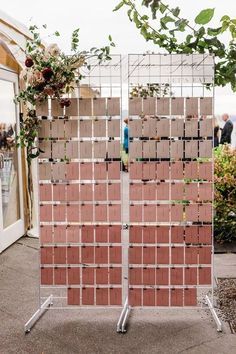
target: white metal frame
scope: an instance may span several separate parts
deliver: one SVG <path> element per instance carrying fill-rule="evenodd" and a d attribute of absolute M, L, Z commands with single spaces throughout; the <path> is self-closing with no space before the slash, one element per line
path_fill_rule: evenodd
<path fill-rule="evenodd" d="M 17 152 L 18 174 L 19 197 L 20 209 L 20 218 L 14 223 L 4 229 L 3 226 L 3 220 L 2 211 L 0 208 L 0 253 L 8 247 L 23 235 L 25 231 L 24 226 L 24 220 L 23 197 L 23 193 L 22 170 L 21 168 L 22 164 L 21 155 L 21 151 L 19 148 Z M 6 69 L 0 68 L 0 80 L 1 80 L 13 83 L 14 87 L 15 94 L 17 94 L 19 89 L 18 84 L 18 74 Z M 16 133 L 18 134 L 20 128 L 19 115 L 19 109 L 18 105 L 15 106 L 16 128 Z M 1 191 L 0 189 L 0 207 L 1 205 Z"/>

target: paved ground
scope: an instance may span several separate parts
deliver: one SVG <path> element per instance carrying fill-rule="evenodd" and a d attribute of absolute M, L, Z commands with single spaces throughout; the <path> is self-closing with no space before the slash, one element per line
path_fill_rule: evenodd
<path fill-rule="evenodd" d="M 103 311 L 99 310 L 49 311 L 44 315 L 28 335 L 24 335 L 23 327 L 25 323 L 37 309 L 38 289 L 37 251 L 38 243 L 37 239 L 22 238 L 2 254 L 0 256 L 0 354 L 75 354 L 79 353 L 88 354 L 100 353 L 105 354 L 153 353 L 168 354 L 186 353 L 197 354 L 230 354 L 236 353 L 236 335 L 231 335 L 227 325 L 225 323 L 223 333 L 217 333 L 214 322 L 208 312 L 203 310 L 153 311 L 133 310 L 129 322 L 128 332 L 124 335 L 115 333 L 116 323 L 121 311 L 115 310 L 109 310 Z M 216 255 L 216 273 L 225 275 L 236 270 L 236 255 L 226 255 Z"/>

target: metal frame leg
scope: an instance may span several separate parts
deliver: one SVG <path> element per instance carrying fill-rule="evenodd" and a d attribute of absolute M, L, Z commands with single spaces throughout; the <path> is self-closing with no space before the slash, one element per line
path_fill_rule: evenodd
<path fill-rule="evenodd" d="M 218 332 L 222 332 L 222 323 L 219 318 L 212 303 L 209 298 L 207 294 L 205 297 L 207 306 L 208 306 L 210 311 L 217 326 L 217 330 Z"/>
<path fill-rule="evenodd" d="M 120 316 L 117 325 L 117 332 L 120 333 L 125 333 L 126 331 L 126 325 L 128 320 L 128 316 L 130 312 L 131 308 L 128 304 L 128 298 L 126 298 L 126 300 Z"/>
<path fill-rule="evenodd" d="M 40 307 L 33 315 L 28 321 L 25 325 L 24 327 L 25 333 L 29 333 L 31 329 L 35 324 L 38 320 L 51 305 L 53 305 L 53 297 L 51 294 Z"/>

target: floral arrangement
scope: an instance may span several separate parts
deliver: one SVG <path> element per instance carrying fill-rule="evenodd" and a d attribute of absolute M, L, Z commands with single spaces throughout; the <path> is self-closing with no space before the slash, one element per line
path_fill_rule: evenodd
<path fill-rule="evenodd" d="M 137 97 L 141 97 L 145 98 L 150 97 L 161 97 L 170 96 L 173 94 L 170 92 L 170 88 L 169 84 L 165 83 L 164 84 L 154 83 L 147 83 L 147 86 L 140 85 L 132 87 L 132 89 L 130 93 L 130 97 L 132 98 Z"/>
<path fill-rule="evenodd" d="M 78 71 L 83 65 L 89 69 L 88 59 L 94 58 L 100 62 L 110 59 L 110 46 L 115 46 L 110 35 L 109 37 L 109 45 L 99 49 L 91 47 L 90 51 L 78 51 L 79 37 L 79 28 L 72 33 L 71 46 L 71 54 L 67 55 L 60 50 L 57 44 L 51 44 L 45 48 L 40 37 L 38 26 L 31 26 L 30 30 L 32 34 L 32 40 L 27 41 L 25 55 L 26 55 L 25 66 L 21 73 L 21 78 L 24 84 L 24 88 L 20 92 L 15 98 L 16 102 L 22 103 L 25 107 L 26 114 L 21 121 L 21 127 L 20 134 L 17 138 L 17 146 L 26 147 L 27 151 L 27 158 L 30 164 L 31 159 L 39 156 L 40 150 L 37 146 L 36 139 L 40 123 L 36 116 L 35 107 L 36 103 L 45 101 L 49 98 L 56 99 L 60 102 L 61 107 L 67 107 L 71 104 L 68 96 L 73 90 L 76 84 L 82 79 L 82 75 Z M 60 35 L 59 32 L 55 32 L 56 37 Z"/>

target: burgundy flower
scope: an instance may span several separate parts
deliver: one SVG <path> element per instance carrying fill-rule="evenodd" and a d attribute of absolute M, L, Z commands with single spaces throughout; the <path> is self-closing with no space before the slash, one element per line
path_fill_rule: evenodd
<path fill-rule="evenodd" d="M 27 58 L 26 58 L 25 62 L 25 66 L 28 67 L 32 67 L 34 63 L 32 59 L 29 57 Z"/>
<path fill-rule="evenodd" d="M 58 85 L 58 89 L 62 89 L 64 87 L 64 83 L 59 83 Z"/>
<path fill-rule="evenodd" d="M 71 103 L 72 102 L 68 99 L 66 98 L 64 98 L 60 100 L 60 105 L 62 108 L 67 107 L 69 107 Z"/>
<path fill-rule="evenodd" d="M 51 77 L 53 76 L 53 72 L 51 68 L 50 67 L 46 67 L 48 68 L 43 69 L 42 74 L 45 80 L 46 81 L 50 81 Z"/>

